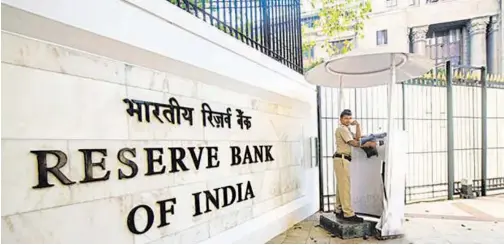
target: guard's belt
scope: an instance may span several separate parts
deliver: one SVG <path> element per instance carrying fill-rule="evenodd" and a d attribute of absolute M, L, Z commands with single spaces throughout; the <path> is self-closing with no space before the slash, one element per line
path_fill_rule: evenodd
<path fill-rule="evenodd" d="M 333 158 L 343 158 L 349 161 L 353 160 L 352 159 L 351 156 L 339 154 L 340 153 L 334 153 Z"/>

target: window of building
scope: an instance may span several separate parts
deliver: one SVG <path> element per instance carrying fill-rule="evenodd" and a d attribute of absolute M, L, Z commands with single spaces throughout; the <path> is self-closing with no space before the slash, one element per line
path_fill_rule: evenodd
<path fill-rule="evenodd" d="M 310 59 L 314 58 L 314 47 L 313 47 L 309 50 L 307 50 L 303 52 L 303 57 L 306 59 Z"/>
<path fill-rule="evenodd" d="M 315 23 L 315 21 L 319 20 L 319 16 L 317 15 L 315 16 L 303 17 L 301 21 L 302 23 L 303 24 L 310 28 L 313 28 Z"/>
<path fill-rule="evenodd" d="M 436 62 L 436 65 L 444 64 L 447 60 L 451 60 L 452 64 L 458 65 L 462 64 L 462 32 L 462 28 L 456 28 L 447 30 L 439 31 L 435 31 L 429 36 L 427 40 L 426 51 L 430 58 Z"/>
<path fill-rule="evenodd" d="M 345 45 L 345 42 L 351 42 L 354 40 L 350 39 L 341 39 L 343 40 L 338 40 L 330 41 L 330 43 L 334 48 L 336 50 L 336 54 L 340 54 L 341 52 L 341 51 Z"/>
<path fill-rule="evenodd" d="M 376 44 L 379 45 L 384 45 L 388 44 L 387 30 L 380 30 L 376 32 Z"/>
<path fill-rule="evenodd" d="M 397 0 L 386 0 L 386 6 L 388 7 L 392 7 L 397 6 Z"/>

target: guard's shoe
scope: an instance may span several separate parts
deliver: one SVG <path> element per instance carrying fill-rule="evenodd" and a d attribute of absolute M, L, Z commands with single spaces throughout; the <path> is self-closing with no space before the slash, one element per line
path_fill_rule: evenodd
<path fill-rule="evenodd" d="M 343 219 L 344 217 L 343 212 L 339 212 L 338 214 L 338 212 L 334 212 L 335 215 L 337 219 Z"/>
<path fill-rule="evenodd" d="M 346 221 L 348 221 L 357 223 L 361 223 L 365 220 L 364 219 L 359 217 L 355 215 L 354 216 L 348 217 L 346 217 L 342 218 Z"/>

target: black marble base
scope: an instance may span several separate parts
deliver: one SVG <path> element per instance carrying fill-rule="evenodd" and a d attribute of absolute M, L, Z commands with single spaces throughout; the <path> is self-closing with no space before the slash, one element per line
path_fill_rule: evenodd
<path fill-rule="evenodd" d="M 340 219 L 336 219 L 335 214 L 324 214 L 320 216 L 320 225 L 326 230 L 342 239 L 360 238 L 374 236 L 375 234 L 375 230 L 376 222 L 368 221 L 366 220 L 362 223 L 357 223 L 345 221 Z"/>
<path fill-rule="evenodd" d="M 390 240 L 404 238 L 404 235 L 397 235 L 385 236 L 381 236 L 377 230 L 375 237 L 379 240 Z"/>
<path fill-rule="evenodd" d="M 460 191 L 460 197 L 464 199 L 471 199 L 475 198 L 474 192 L 473 190 L 473 186 L 471 185 L 462 185 L 462 187 Z"/>

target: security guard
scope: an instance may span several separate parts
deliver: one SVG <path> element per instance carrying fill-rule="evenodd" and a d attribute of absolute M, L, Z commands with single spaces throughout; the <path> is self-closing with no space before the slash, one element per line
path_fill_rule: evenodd
<path fill-rule="evenodd" d="M 371 141 L 361 145 L 360 142 L 361 132 L 360 125 L 357 121 L 352 119 L 352 112 L 348 109 L 344 109 L 340 115 L 340 125 L 336 130 L 335 134 L 336 148 L 336 152 L 333 156 L 334 169 L 337 180 L 335 211 L 336 217 L 347 221 L 358 222 L 363 222 L 362 218 L 356 216 L 351 206 L 350 183 L 350 177 L 349 166 L 352 159 L 351 155 L 352 151 L 351 147 L 376 147 L 376 143 Z M 351 125 L 356 126 L 356 134 L 352 133 L 349 127 Z"/>

